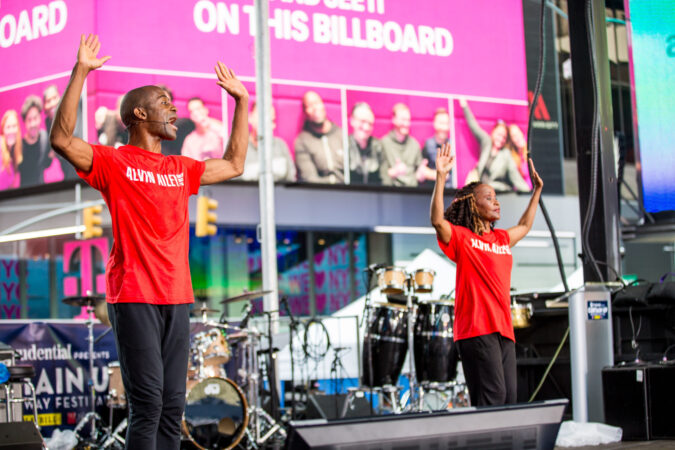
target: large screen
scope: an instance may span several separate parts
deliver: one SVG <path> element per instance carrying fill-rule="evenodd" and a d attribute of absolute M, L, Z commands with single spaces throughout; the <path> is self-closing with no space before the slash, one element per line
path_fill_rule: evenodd
<path fill-rule="evenodd" d="M 671 0 L 626 0 L 630 28 L 632 78 L 634 85 L 634 104 L 636 111 L 633 118 L 636 122 L 642 185 L 642 196 L 644 207 L 648 212 L 655 213 L 675 210 L 675 125 L 675 25 L 675 6 Z"/>
<path fill-rule="evenodd" d="M 405 187 L 433 186 L 437 147 L 448 141 L 455 150 L 458 164 L 446 183 L 450 187 L 460 187 L 468 181 L 480 179 L 495 183 L 500 190 L 528 191 L 531 186 L 526 164 L 527 83 L 521 0 L 500 1 L 426 0 L 413 3 L 395 0 L 285 0 L 270 3 L 271 60 L 273 104 L 276 111 L 273 170 L 277 183 L 319 183 Z M 0 57 L 7 62 L 0 73 L 0 115 L 8 117 L 0 129 L 3 148 L 0 190 L 41 184 L 77 176 L 45 144 L 50 121 L 49 95 L 59 100 L 75 60 L 80 33 L 96 32 L 100 37 L 102 54 L 113 58 L 87 80 L 82 134 L 93 144 L 122 146 L 128 137 L 119 117 L 119 103 L 126 91 L 144 84 L 161 84 L 171 90 L 181 118 L 178 141 L 164 144 L 163 153 L 203 159 L 222 156 L 234 110 L 232 101 L 217 88 L 212 66 L 220 59 L 235 70 L 255 99 L 254 9 L 252 0 L 193 0 L 169 3 L 158 0 L 79 1 L 75 0 L 1 0 L 0 5 Z M 242 181 L 256 182 L 258 177 L 257 144 L 252 139 Z M 512 158 L 488 156 L 493 144 Z"/>

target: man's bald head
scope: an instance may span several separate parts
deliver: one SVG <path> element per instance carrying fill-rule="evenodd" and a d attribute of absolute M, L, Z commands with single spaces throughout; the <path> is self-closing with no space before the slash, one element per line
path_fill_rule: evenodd
<path fill-rule="evenodd" d="M 135 114 L 135 109 L 140 108 L 147 109 L 151 102 L 157 95 L 166 94 L 164 90 L 157 86 L 150 85 L 137 88 L 130 91 L 125 94 L 120 107 L 120 115 L 123 123 L 128 130 L 134 123 L 143 120 Z"/>

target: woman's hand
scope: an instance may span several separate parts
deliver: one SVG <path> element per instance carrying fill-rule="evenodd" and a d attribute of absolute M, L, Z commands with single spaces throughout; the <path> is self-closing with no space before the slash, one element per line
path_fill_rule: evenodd
<path fill-rule="evenodd" d="M 436 171 L 442 173 L 443 175 L 447 175 L 455 165 L 455 156 L 450 154 L 451 152 L 451 147 L 450 143 L 445 143 L 438 151 L 436 159 Z"/>
<path fill-rule="evenodd" d="M 530 176 L 535 190 L 541 190 L 543 187 L 543 181 L 535 169 L 534 164 L 532 159 L 529 160 L 530 170 Z"/>

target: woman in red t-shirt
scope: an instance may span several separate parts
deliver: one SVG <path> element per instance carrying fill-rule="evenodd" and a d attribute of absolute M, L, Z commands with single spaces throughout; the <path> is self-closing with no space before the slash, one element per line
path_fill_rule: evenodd
<path fill-rule="evenodd" d="M 457 264 L 457 274 L 455 296 L 454 338 L 457 343 L 472 404 L 476 406 L 516 403 L 516 365 L 514 336 L 510 313 L 510 288 L 512 261 L 511 248 L 527 234 L 532 227 L 543 184 L 530 159 L 530 170 L 534 188 L 529 204 L 517 225 L 506 230 L 494 229 L 494 224 L 500 217 L 500 206 L 493 188 L 488 185 L 477 182 L 468 184 L 458 191 L 450 207 L 445 209 L 443 194 L 446 178 L 455 163 L 455 157 L 450 155 L 450 145 L 446 144 L 439 150 L 436 161 L 437 178 L 431 204 L 431 222 L 436 230 L 439 246 L 447 256 Z"/>

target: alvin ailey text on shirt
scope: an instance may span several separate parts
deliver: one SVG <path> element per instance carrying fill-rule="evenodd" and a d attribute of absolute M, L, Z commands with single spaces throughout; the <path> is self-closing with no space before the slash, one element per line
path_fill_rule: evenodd
<path fill-rule="evenodd" d="M 511 254 L 511 251 L 509 245 L 498 245 L 495 243 L 489 244 L 491 243 L 486 243 L 478 239 L 471 238 L 471 247 L 481 250 L 485 252 L 497 254 Z"/>
<path fill-rule="evenodd" d="M 154 173 L 150 171 L 128 167 L 127 165 L 126 176 L 127 178 L 132 181 L 156 184 L 160 186 L 173 187 L 184 186 L 184 173 L 168 174 L 164 174 Z"/>

